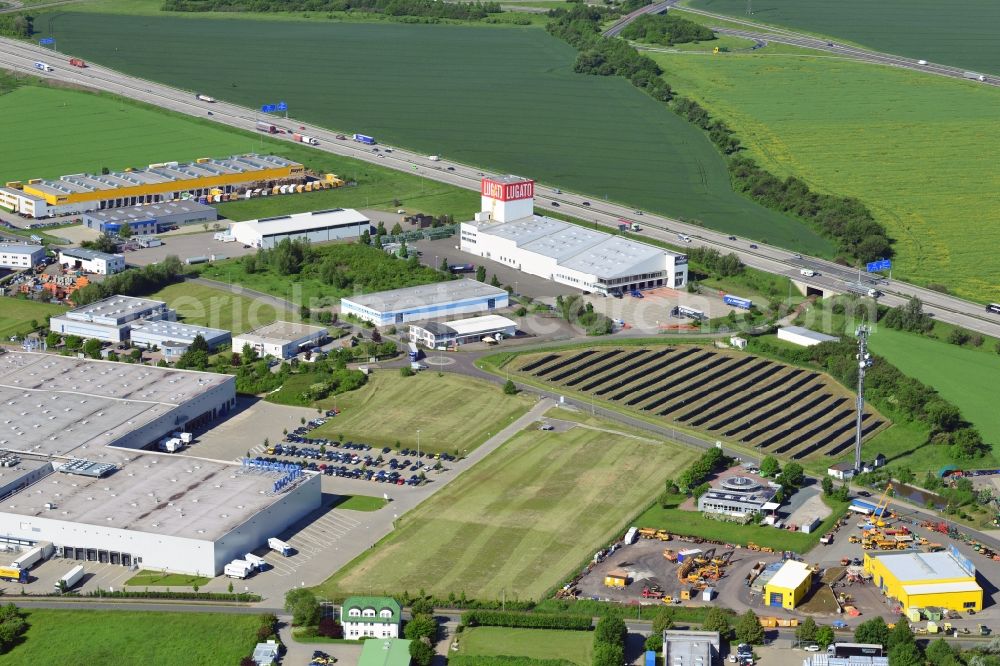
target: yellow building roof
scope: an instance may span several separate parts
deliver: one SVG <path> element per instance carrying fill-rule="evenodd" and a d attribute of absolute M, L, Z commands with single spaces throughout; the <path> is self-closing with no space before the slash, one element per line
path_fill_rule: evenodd
<path fill-rule="evenodd" d="M 787 560 L 778 571 L 765 585 L 765 587 L 774 587 L 793 590 L 799 587 L 804 582 L 808 580 L 812 574 L 811 570 L 805 563 L 793 560 Z"/>

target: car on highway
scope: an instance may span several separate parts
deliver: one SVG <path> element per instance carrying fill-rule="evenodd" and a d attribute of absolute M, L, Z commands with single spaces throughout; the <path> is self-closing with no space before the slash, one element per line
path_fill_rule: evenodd
<path fill-rule="evenodd" d="M 591 205 L 589 201 L 584 201 L 583 200 L 582 205 L 588 207 Z"/>
<path fill-rule="evenodd" d="M 446 170 L 450 171 L 454 171 L 456 169 L 452 166 L 450 166 L 446 168 L 448 169 Z"/>
<path fill-rule="evenodd" d="M 729 237 L 728 235 L 728 240 L 734 241 L 738 239 L 737 238 L 735 235 L 730 235 Z"/>
<path fill-rule="evenodd" d="M 551 204 L 551 206 L 555 207 L 559 207 L 559 203 L 554 201 L 552 201 Z"/>
<path fill-rule="evenodd" d="M 926 65 L 929 63 L 925 60 L 921 59 L 922 60 L 918 60 L 917 64 L 920 65 Z"/>
<path fill-rule="evenodd" d="M 554 193 L 557 194 L 562 194 L 562 193 L 561 189 L 556 188 L 555 190 L 554 188 Z"/>
<path fill-rule="evenodd" d="M 634 212 L 635 214 L 640 216 L 643 215 L 643 211 L 639 210 L 635 210 Z"/>
<path fill-rule="evenodd" d="M 752 249 L 758 249 L 758 245 L 753 243 L 752 243 L 748 246 Z"/>
<path fill-rule="evenodd" d="M 802 255 L 798 253 L 797 253 L 793 255 L 793 258 L 796 259 L 800 260 L 802 259 Z"/>

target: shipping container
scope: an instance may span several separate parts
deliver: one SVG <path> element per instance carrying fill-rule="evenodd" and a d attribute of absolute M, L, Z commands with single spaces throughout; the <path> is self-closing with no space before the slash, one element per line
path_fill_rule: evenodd
<path fill-rule="evenodd" d="M 59 579 L 54 585 L 54 591 L 58 592 L 69 591 L 83 578 L 85 572 L 83 565 L 77 565 Z"/>

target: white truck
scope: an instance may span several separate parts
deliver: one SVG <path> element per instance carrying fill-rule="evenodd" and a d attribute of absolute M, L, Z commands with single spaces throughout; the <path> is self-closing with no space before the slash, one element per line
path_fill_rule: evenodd
<path fill-rule="evenodd" d="M 68 591 L 74 587 L 83 577 L 85 572 L 83 565 L 77 565 L 67 573 L 54 583 L 54 591 L 59 592 L 63 592 Z"/>
<path fill-rule="evenodd" d="M 964 78 L 981 82 L 986 82 L 987 80 L 986 76 L 982 74 L 970 71 L 966 71 L 963 75 Z"/>
<path fill-rule="evenodd" d="M 802 276 L 809 277 L 814 277 L 817 273 L 813 270 L 804 268 L 799 271 Z"/>
<path fill-rule="evenodd" d="M 183 444 L 188 445 L 192 443 L 193 439 L 192 433 L 188 432 L 174 431 L 176 432 L 171 433 L 171 437 L 180 439 Z"/>
<path fill-rule="evenodd" d="M 206 102 L 210 103 L 214 103 L 216 102 L 215 98 L 201 93 L 196 93 L 196 99 Z"/>
<path fill-rule="evenodd" d="M 184 443 L 179 437 L 164 437 L 159 443 L 158 447 L 160 451 L 171 453 L 175 453 L 184 448 Z"/>
<path fill-rule="evenodd" d="M 12 562 L 11 566 L 15 568 L 25 569 L 29 569 L 39 562 L 47 558 L 52 553 L 52 546 L 48 542 L 37 546 L 27 551 Z"/>
<path fill-rule="evenodd" d="M 248 561 L 237 559 L 225 565 L 224 570 L 224 575 L 231 578 L 244 579 L 251 575 L 253 567 Z"/>
<path fill-rule="evenodd" d="M 250 553 L 244 554 L 244 560 L 250 564 L 256 571 L 265 571 L 268 567 L 266 560 L 261 557 Z"/>
<path fill-rule="evenodd" d="M 428 160 L 434 162 L 440 161 L 440 157 L 436 155 L 430 155 L 429 157 L 428 155 Z"/>
<path fill-rule="evenodd" d="M 293 550 L 291 546 L 277 538 L 271 537 L 273 538 L 268 538 L 268 547 L 286 557 L 288 557 L 292 554 Z"/>
<path fill-rule="evenodd" d="M 304 143 L 304 144 L 316 146 L 319 145 L 319 141 L 315 138 L 310 136 L 298 133 L 293 133 L 292 137 L 294 141 Z"/>

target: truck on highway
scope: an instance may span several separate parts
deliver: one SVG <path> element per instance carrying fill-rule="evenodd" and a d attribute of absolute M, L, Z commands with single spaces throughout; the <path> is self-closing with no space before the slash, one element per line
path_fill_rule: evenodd
<path fill-rule="evenodd" d="M 374 138 L 370 136 L 357 133 L 353 134 L 353 140 L 360 143 L 368 145 L 373 145 L 377 143 Z"/>
<path fill-rule="evenodd" d="M 277 538 L 271 537 L 273 538 L 268 538 L 268 547 L 285 557 L 291 556 L 293 550 L 291 546 Z"/>
<path fill-rule="evenodd" d="M 241 560 L 237 559 L 225 565 L 224 570 L 224 576 L 231 578 L 244 579 L 250 576 L 253 570 L 253 566 L 245 560 Z"/>
<path fill-rule="evenodd" d="M 802 276 L 809 277 L 814 277 L 816 274 L 815 270 L 804 268 L 799 271 Z"/>
<path fill-rule="evenodd" d="M 64 575 L 60 579 L 54 583 L 54 592 L 65 592 L 71 590 L 83 577 L 85 572 L 83 565 L 77 565 Z"/>
<path fill-rule="evenodd" d="M 261 121 L 256 122 L 256 129 L 259 131 L 271 134 L 278 134 L 278 129 L 274 124 Z"/>
<path fill-rule="evenodd" d="M 210 96 L 204 94 L 198 93 L 196 95 L 196 99 L 206 102 L 211 103 L 215 103 L 216 99 Z"/>
<path fill-rule="evenodd" d="M 71 58 L 68 63 L 72 66 L 80 68 L 84 68 L 87 66 L 84 60 L 77 58 Z"/>
<path fill-rule="evenodd" d="M 33 64 L 35 68 L 41 71 L 48 72 L 52 72 L 54 68 L 42 61 L 38 61 Z"/>
<path fill-rule="evenodd" d="M 292 137 L 294 141 L 303 143 L 314 146 L 319 145 L 319 141 L 312 137 L 303 134 L 297 133 L 293 133 Z"/>
<path fill-rule="evenodd" d="M 0 566 L 0 580 L 6 580 L 25 584 L 29 582 L 28 575 L 28 570 L 20 567 L 4 566 Z"/>
<path fill-rule="evenodd" d="M 963 75 L 964 78 L 981 82 L 985 82 L 987 80 L 985 75 L 976 72 L 966 71 Z"/>
<path fill-rule="evenodd" d="M 858 294 L 863 296 L 867 296 L 871 298 L 877 299 L 884 294 L 876 289 L 859 282 L 857 283 L 848 283 L 845 288 L 852 293 Z"/>
<path fill-rule="evenodd" d="M 428 161 L 432 161 L 435 162 L 440 161 L 440 157 L 436 155 L 432 155 L 428 156 Z"/>

